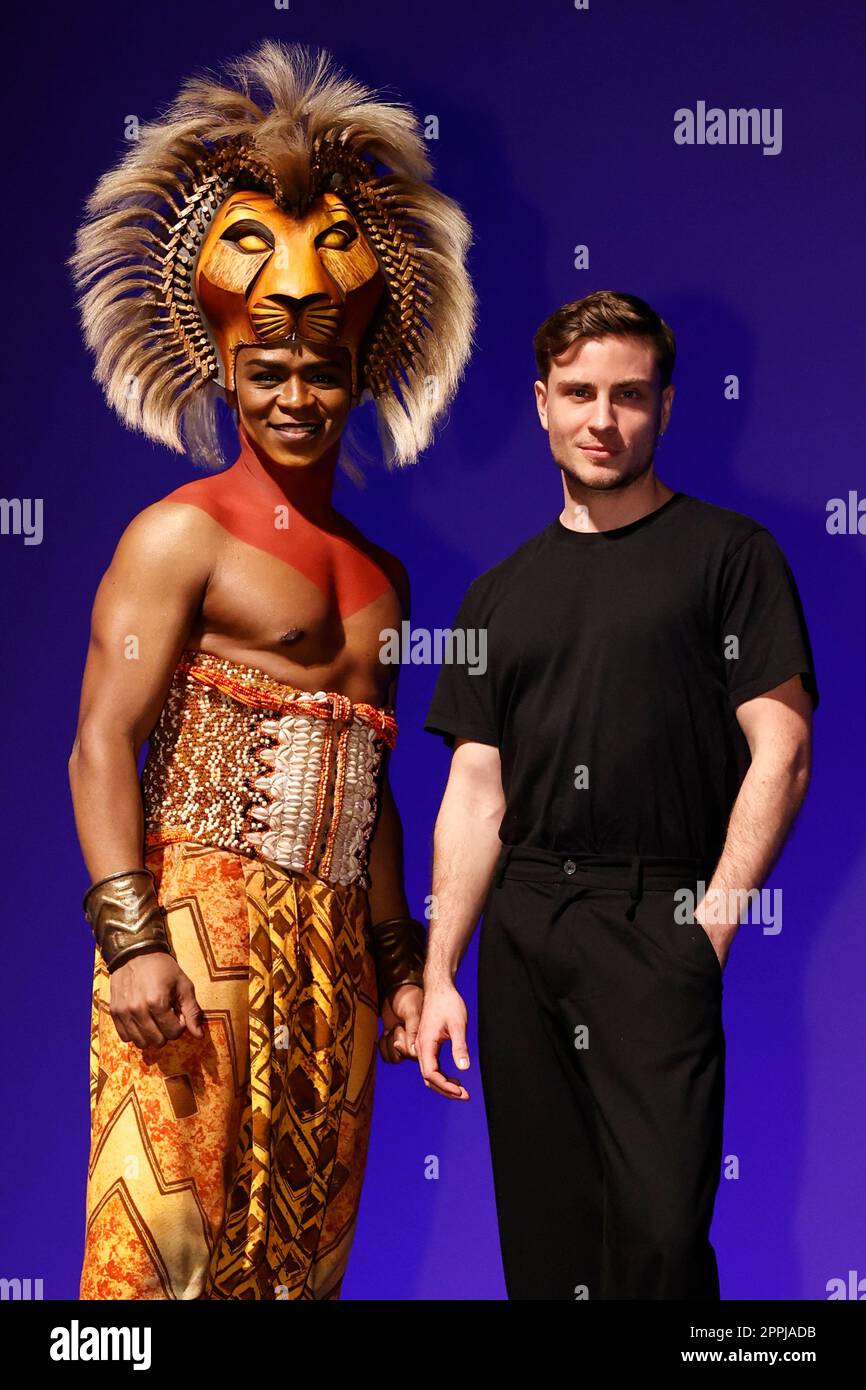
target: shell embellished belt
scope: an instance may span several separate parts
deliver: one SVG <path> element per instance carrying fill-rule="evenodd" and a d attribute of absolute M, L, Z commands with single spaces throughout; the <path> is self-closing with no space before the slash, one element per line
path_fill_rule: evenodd
<path fill-rule="evenodd" d="M 270 677 L 260 669 L 189 648 L 181 654 L 159 719 L 151 734 L 142 776 L 146 849 L 186 839 L 267 859 L 289 870 L 307 872 L 331 884 L 370 886 L 366 874 L 369 845 L 378 809 L 380 767 L 385 748 L 394 748 L 398 726 L 392 712 L 329 691 L 305 692 Z"/>

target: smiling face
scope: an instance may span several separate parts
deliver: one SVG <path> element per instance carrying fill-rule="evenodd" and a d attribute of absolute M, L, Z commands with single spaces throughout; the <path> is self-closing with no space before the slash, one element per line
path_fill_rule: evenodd
<path fill-rule="evenodd" d="M 235 357 L 241 346 L 256 344 L 272 345 L 298 338 L 320 348 L 341 345 L 349 350 L 353 396 L 359 395 L 359 352 L 361 341 L 385 289 L 385 282 L 374 254 L 349 206 L 335 193 L 326 191 L 300 219 L 281 210 L 267 193 L 239 191 L 229 196 L 219 209 L 198 254 L 193 279 L 194 290 L 222 364 L 220 383 L 231 391 L 235 385 Z"/>
<path fill-rule="evenodd" d="M 629 486 L 650 469 L 659 432 L 667 427 L 675 386 L 661 388 L 659 370 L 651 342 L 637 337 L 606 336 L 599 339 L 579 339 L 567 350 L 552 359 L 548 382 L 535 381 L 536 402 L 541 423 L 548 433 L 551 451 L 561 470 L 588 489 L 607 490 Z"/>
<path fill-rule="evenodd" d="M 237 353 L 234 402 L 249 439 L 277 463 L 292 466 L 304 466 L 314 463 L 339 439 L 351 407 L 351 366 L 348 350 L 344 348 L 311 348 L 308 344 L 296 343 L 279 348 L 244 347 Z"/>

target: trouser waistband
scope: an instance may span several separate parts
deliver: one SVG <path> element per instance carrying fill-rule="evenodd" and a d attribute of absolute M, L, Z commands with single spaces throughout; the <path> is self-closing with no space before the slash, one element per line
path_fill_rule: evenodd
<path fill-rule="evenodd" d="M 640 898 L 645 883 L 659 889 L 676 888 L 703 878 L 708 883 L 713 865 L 706 859 L 639 855 L 603 856 L 551 851 L 532 847 L 502 845 L 494 871 L 494 882 L 498 887 L 505 878 L 545 881 L 562 881 L 581 886 L 618 887 L 628 890 L 632 899 Z"/>

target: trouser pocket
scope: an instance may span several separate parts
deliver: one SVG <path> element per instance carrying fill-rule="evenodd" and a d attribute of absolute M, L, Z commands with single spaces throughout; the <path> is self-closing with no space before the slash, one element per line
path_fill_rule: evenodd
<path fill-rule="evenodd" d="M 680 895 L 673 890 L 646 888 L 638 904 L 634 919 L 634 926 L 680 967 L 693 973 L 698 973 L 720 985 L 722 980 L 722 968 L 710 937 L 698 921 L 686 920 L 687 912 Z"/>

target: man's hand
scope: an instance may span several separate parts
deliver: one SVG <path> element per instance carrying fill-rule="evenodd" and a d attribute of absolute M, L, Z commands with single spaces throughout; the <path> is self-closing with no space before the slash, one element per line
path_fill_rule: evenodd
<path fill-rule="evenodd" d="M 400 985 L 385 1001 L 382 1010 L 383 1032 L 379 1039 L 379 1052 L 385 1062 L 398 1063 L 410 1055 L 415 1056 L 415 1042 L 422 1011 L 423 990 L 418 986 L 412 984 Z"/>
<path fill-rule="evenodd" d="M 456 988 L 451 983 L 425 990 L 423 1007 L 416 1045 L 420 1069 L 426 1086 L 449 1098 L 469 1100 L 469 1093 L 455 1078 L 447 1078 L 439 1069 L 439 1052 L 443 1041 L 450 1040 L 453 1059 L 459 1068 L 469 1068 L 470 1062 L 466 1041 L 467 1010 L 464 1001 Z"/>
<path fill-rule="evenodd" d="M 150 1047 L 161 1048 L 169 1041 L 176 1039 L 187 1029 L 197 1039 L 204 1035 L 204 1015 L 196 999 L 193 984 L 170 953 L 162 951 L 144 953 L 129 960 L 110 975 L 110 1012 L 121 1041 L 133 1043 L 142 1050 Z"/>
<path fill-rule="evenodd" d="M 723 973 L 732 943 L 737 930 L 737 926 L 726 925 L 722 926 L 717 940 L 704 924 L 697 909 L 694 914 L 694 920 L 707 935 L 719 960 L 720 967 Z"/>

